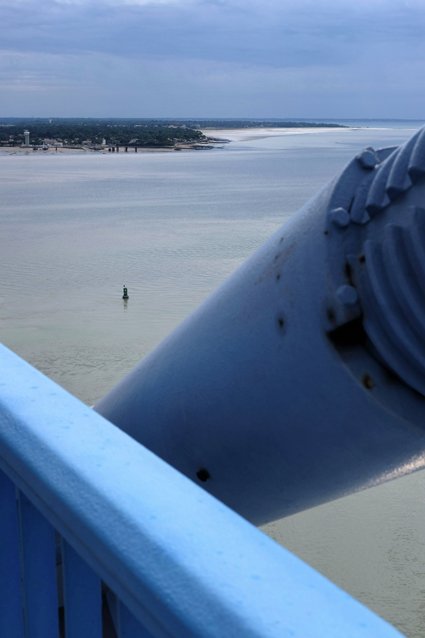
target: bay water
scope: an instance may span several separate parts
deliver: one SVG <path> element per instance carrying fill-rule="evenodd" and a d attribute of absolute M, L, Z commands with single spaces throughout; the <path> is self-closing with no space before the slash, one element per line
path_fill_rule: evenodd
<path fill-rule="evenodd" d="M 416 122 L 369 122 L 364 128 L 292 131 L 286 134 L 247 131 L 221 132 L 234 141 L 214 150 L 172 153 L 34 153 L 0 154 L 0 337 L 2 342 L 88 404 L 93 404 L 191 312 L 212 290 L 364 147 L 397 145 L 412 135 Z M 420 473 L 270 524 L 263 530 L 413 638 L 425 636 L 425 474 Z M 121 299 L 123 284 L 130 290 L 128 303 Z"/>

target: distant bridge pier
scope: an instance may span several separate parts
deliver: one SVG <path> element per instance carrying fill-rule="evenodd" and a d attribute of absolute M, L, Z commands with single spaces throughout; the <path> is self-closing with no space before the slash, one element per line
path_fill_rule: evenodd
<path fill-rule="evenodd" d="M 108 147 L 108 152 L 120 152 L 120 146 L 111 146 L 113 147 Z M 126 147 L 123 147 L 125 152 L 127 152 L 129 151 L 129 147 L 128 146 L 124 146 Z M 134 152 L 136 153 L 138 152 L 138 148 L 136 145 L 134 148 Z"/>

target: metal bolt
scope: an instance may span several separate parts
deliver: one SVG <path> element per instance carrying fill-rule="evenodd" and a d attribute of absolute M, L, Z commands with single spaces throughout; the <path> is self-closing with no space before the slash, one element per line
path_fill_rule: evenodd
<path fill-rule="evenodd" d="M 347 285 L 342 285 L 337 289 L 336 294 L 338 301 L 344 305 L 348 306 L 352 306 L 356 304 L 358 300 L 358 295 L 357 291 L 353 286 Z"/>
<path fill-rule="evenodd" d="M 330 221 L 335 225 L 342 228 L 347 227 L 350 223 L 350 215 L 346 209 L 339 207 L 330 211 L 329 216 Z"/>
<path fill-rule="evenodd" d="M 355 157 L 362 167 L 366 169 L 372 169 L 379 163 L 379 159 L 376 154 L 373 148 L 366 148 L 359 154 Z"/>

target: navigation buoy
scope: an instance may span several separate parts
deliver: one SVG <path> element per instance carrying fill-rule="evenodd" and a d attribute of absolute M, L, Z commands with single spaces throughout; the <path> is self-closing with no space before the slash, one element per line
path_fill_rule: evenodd
<path fill-rule="evenodd" d="M 123 289 L 123 294 L 122 299 L 127 300 L 129 298 L 128 294 L 128 290 L 126 286 L 124 284 Z"/>

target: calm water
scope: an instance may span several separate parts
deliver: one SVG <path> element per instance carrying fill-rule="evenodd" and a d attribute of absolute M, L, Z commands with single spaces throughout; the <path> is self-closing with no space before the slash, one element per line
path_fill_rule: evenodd
<path fill-rule="evenodd" d="M 0 321 L 2 342 L 89 404 L 97 400 L 186 316 L 203 298 L 347 162 L 359 149 L 367 145 L 385 146 L 400 143 L 412 133 L 408 127 L 386 123 L 384 128 L 323 132 L 239 141 L 213 151 L 150 154 L 62 155 L 0 155 L 0 207 L 1 241 Z M 265 528 L 271 535 L 413 637 L 425 636 L 425 475 L 419 474 L 278 522 Z M 123 283 L 129 287 L 130 301 L 125 305 L 120 297 Z"/>

